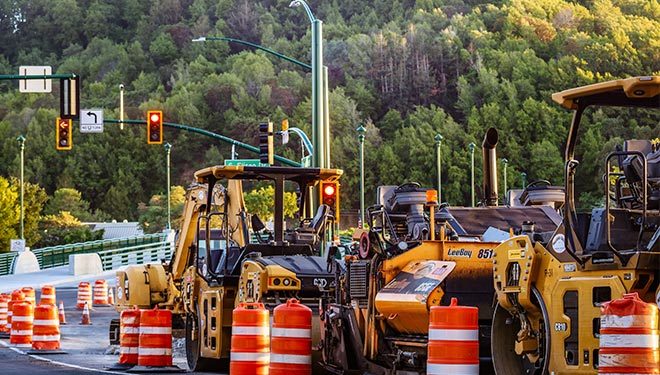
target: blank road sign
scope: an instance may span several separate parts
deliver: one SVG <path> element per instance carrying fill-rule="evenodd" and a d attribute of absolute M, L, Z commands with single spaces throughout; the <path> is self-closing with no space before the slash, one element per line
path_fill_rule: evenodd
<path fill-rule="evenodd" d="M 52 79 L 31 79 L 29 80 L 19 80 L 19 91 L 22 93 L 50 93 L 52 90 Z M 19 75 L 52 75 L 52 68 L 49 66 L 19 66 Z"/>

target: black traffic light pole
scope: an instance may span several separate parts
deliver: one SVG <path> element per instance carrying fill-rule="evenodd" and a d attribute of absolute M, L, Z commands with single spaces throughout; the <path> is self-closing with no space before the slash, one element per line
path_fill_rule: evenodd
<path fill-rule="evenodd" d="M 257 154 L 261 153 L 259 148 L 213 132 L 181 124 L 168 122 L 163 122 L 163 126 L 191 132 L 199 134 L 231 144 Z M 146 120 L 128 120 L 104 119 L 104 123 L 115 124 L 123 124 L 121 123 L 129 124 L 146 125 Z M 278 155 L 274 155 L 274 159 L 284 164 L 295 167 L 301 167 L 301 164 L 292 160 L 283 157 Z"/>

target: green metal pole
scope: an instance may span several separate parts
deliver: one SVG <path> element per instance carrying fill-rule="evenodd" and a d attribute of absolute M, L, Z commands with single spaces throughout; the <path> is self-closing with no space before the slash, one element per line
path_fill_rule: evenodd
<path fill-rule="evenodd" d="M 527 174 L 524 172 L 521 173 L 522 183 L 522 189 L 524 190 L 526 187 L 526 182 Z"/>
<path fill-rule="evenodd" d="M 313 161 L 313 167 L 325 167 L 324 131 L 323 118 L 324 114 L 323 103 L 323 68 L 322 21 L 315 18 L 312 22 L 312 138 L 314 153 L 312 157 Z"/>
<path fill-rule="evenodd" d="M 504 192 L 504 200 L 505 204 L 509 204 L 507 197 L 508 184 L 507 183 L 507 173 L 508 161 L 505 157 L 504 159 L 503 157 L 502 162 L 504 166 L 503 170 L 504 174 L 503 176 Z"/>
<path fill-rule="evenodd" d="M 216 41 L 224 41 L 243 45 L 255 48 L 256 49 L 261 50 L 282 59 L 297 65 L 307 70 L 311 70 L 312 66 L 285 55 L 263 46 L 257 44 L 242 40 L 233 38 L 223 37 L 214 37 L 216 36 L 204 37 L 204 36 L 192 40 L 193 42 Z"/>
<path fill-rule="evenodd" d="M 323 66 L 323 131 L 323 140 L 325 153 L 324 162 L 324 168 L 330 168 L 330 159 L 331 155 L 330 150 L 330 133 L 329 98 L 328 70 L 327 66 Z"/>
<path fill-rule="evenodd" d="M 443 136 L 437 133 L 434 138 L 436 145 L 436 156 L 437 178 L 438 199 L 438 203 L 442 203 L 442 187 L 441 183 L 442 177 L 442 168 L 441 147 Z"/>
<path fill-rule="evenodd" d="M 67 74 L 62 74 L 40 75 L 19 75 L 15 74 L 7 75 L 0 75 L 0 80 L 26 80 L 49 79 L 74 78 L 78 76 L 75 74 L 69 73 Z"/>
<path fill-rule="evenodd" d="M 170 158 L 172 145 L 167 142 L 164 146 L 166 151 L 166 155 L 167 161 L 166 159 L 167 177 L 167 230 L 171 229 L 171 193 L 170 170 Z"/>
<path fill-rule="evenodd" d="M 474 151 L 476 146 L 473 142 L 468 145 L 471 155 L 471 206 L 474 207 L 475 205 L 475 194 L 474 175 L 474 167 L 475 169 L 474 160 Z"/>
<path fill-rule="evenodd" d="M 20 143 L 20 238 L 24 240 L 24 148 L 26 138 L 21 134 L 17 139 Z"/>
<path fill-rule="evenodd" d="M 360 144 L 360 148 L 359 152 L 360 162 L 359 166 L 360 170 L 360 218 L 361 228 L 365 228 L 365 183 L 364 160 L 364 145 L 366 129 L 361 125 L 356 129 L 358 133 L 358 139 Z"/>

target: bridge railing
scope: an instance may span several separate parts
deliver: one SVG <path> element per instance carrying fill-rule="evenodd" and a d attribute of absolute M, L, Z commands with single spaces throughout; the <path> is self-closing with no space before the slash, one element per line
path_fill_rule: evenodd
<path fill-rule="evenodd" d="M 102 262 L 103 270 L 109 270 L 116 269 L 122 266 L 134 264 L 141 264 L 159 262 L 162 260 L 168 260 L 172 257 L 173 249 L 171 242 L 164 241 L 150 243 L 98 252 Z"/>
<path fill-rule="evenodd" d="M 45 269 L 69 264 L 69 255 L 77 254 L 98 253 L 105 251 L 119 249 L 124 249 L 142 245 L 159 244 L 166 241 L 166 234 L 160 233 L 148 235 L 113 239 L 93 241 L 48 247 L 32 250 L 38 261 L 41 269 Z M 12 273 L 12 263 L 17 253 L 7 253 L 5 254 L 0 254 L 0 275 L 6 275 Z"/>

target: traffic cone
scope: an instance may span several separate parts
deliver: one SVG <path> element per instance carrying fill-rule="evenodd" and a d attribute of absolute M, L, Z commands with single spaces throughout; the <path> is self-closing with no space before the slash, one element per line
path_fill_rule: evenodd
<path fill-rule="evenodd" d="M 110 305 L 114 305 L 114 295 L 113 288 L 109 288 L 108 293 L 108 299 L 107 303 Z"/>
<path fill-rule="evenodd" d="M 82 314 L 82 319 L 80 324 L 83 325 L 91 325 L 91 321 L 90 316 L 88 304 L 89 303 L 85 302 Z"/>
<path fill-rule="evenodd" d="M 60 301 L 59 308 L 59 321 L 60 325 L 66 325 L 66 319 L 65 314 L 63 301 Z"/>

